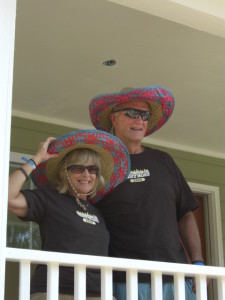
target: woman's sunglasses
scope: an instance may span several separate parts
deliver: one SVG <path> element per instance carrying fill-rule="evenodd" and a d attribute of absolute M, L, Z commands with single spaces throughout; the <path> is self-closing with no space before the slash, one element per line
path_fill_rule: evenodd
<path fill-rule="evenodd" d="M 126 116 L 130 117 L 132 119 L 137 119 L 140 115 L 143 121 L 148 121 L 150 118 L 150 113 L 149 111 L 145 111 L 132 108 L 125 108 L 123 109 L 119 109 L 112 112 L 115 112 L 113 113 L 122 111 L 124 112 Z"/>
<path fill-rule="evenodd" d="M 67 170 L 70 170 L 72 173 L 81 174 L 86 170 L 91 174 L 97 175 L 99 170 L 99 168 L 95 165 L 84 166 L 82 165 L 77 165 L 73 164 L 75 165 L 71 165 L 67 167 Z"/>

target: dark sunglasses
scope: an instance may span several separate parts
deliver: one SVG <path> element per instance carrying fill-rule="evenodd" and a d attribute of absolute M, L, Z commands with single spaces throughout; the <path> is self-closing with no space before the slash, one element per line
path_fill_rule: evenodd
<path fill-rule="evenodd" d="M 99 170 L 99 168 L 95 165 L 86 166 L 80 165 L 71 165 L 67 167 L 67 170 L 70 170 L 72 173 L 81 174 L 86 170 L 91 174 L 97 175 Z"/>
<path fill-rule="evenodd" d="M 140 115 L 143 121 L 148 121 L 150 118 L 150 112 L 148 111 L 139 110 L 134 108 L 125 108 L 123 109 L 119 109 L 112 112 L 118 112 L 122 111 L 124 112 L 126 116 L 130 117 L 132 119 L 137 119 Z"/>

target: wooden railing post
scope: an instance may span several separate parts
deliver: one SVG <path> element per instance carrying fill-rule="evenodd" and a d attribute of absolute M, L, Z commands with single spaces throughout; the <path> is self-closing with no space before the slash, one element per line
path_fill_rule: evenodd
<path fill-rule="evenodd" d="M 137 300 L 138 298 L 138 285 L 137 270 L 131 270 L 133 269 L 126 271 L 126 279 L 127 285 L 126 289 L 127 293 L 127 299 L 132 300 Z"/>
<path fill-rule="evenodd" d="M 78 300 L 86 300 L 86 267 L 83 265 L 77 265 L 75 268 L 74 276 L 75 276 L 74 280 L 75 284 L 75 299 Z"/>
<path fill-rule="evenodd" d="M 112 284 L 113 282 L 112 274 L 112 270 L 111 266 L 110 268 L 106 267 L 108 268 L 102 268 L 101 271 L 101 299 L 106 300 L 112 300 L 113 290 Z"/>
<path fill-rule="evenodd" d="M 23 259 L 20 263 L 19 274 L 19 300 L 30 300 L 30 261 L 24 260 Z"/>
<path fill-rule="evenodd" d="M 185 298 L 185 286 L 184 275 L 183 273 L 179 273 L 174 276 L 174 300 L 186 299 Z"/>
<path fill-rule="evenodd" d="M 151 286 L 152 300 L 162 300 L 162 272 L 156 271 L 151 273 Z"/>
<path fill-rule="evenodd" d="M 58 300 L 59 286 L 59 264 L 55 263 L 49 263 L 47 267 L 47 300 Z"/>

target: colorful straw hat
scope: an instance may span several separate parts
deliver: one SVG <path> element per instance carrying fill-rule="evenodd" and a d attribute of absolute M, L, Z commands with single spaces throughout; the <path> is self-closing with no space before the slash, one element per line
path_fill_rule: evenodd
<path fill-rule="evenodd" d="M 150 118 L 148 122 L 147 130 L 145 136 L 149 135 L 156 131 L 164 125 L 170 117 L 173 111 L 174 107 L 174 98 L 172 93 L 167 89 L 163 87 L 159 86 L 147 86 L 140 88 L 125 88 L 120 92 L 117 93 L 101 94 L 93 98 L 90 103 L 89 109 L 91 120 L 95 128 L 109 132 L 110 132 L 112 125 L 110 118 L 110 114 L 116 105 L 128 102 L 129 101 L 146 101 L 150 108 Z"/>
<path fill-rule="evenodd" d="M 31 177 L 34 183 L 38 188 L 47 189 L 55 189 L 53 184 L 58 165 L 68 153 L 76 149 L 87 148 L 95 151 L 101 155 L 103 161 L 102 174 L 105 179 L 106 186 L 97 186 L 97 192 L 95 196 L 88 200 L 92 203 L 98 202 L 103 196 L 119 184 L 126 180 L 130 171 L 130 160 L 128 150 L 120 140 L 111 134 L 98 130 L 79 130 L 61 136 L 55 140 L 49 145 L 48 152 L 52 154 L 55 153 L 59 153 L 58 157 L 50 159 L 38 165 L 36 169 L 32 173 Z"/>

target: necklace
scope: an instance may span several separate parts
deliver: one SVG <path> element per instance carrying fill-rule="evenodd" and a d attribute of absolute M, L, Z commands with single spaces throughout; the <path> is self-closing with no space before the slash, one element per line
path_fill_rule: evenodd
<path fill-rule="evenodd" d="M 68 181 L 71 187 L 75 193 L 74 197 L 75 197 L 76 202 L 80 208 L 81 207 L 84 211 L 87 211 L 88 204 L 88 200 L 87 202 L 86 200 L 87 204 L 85 205 L 80 202 L 79 196 L 84 195 L 84 196 L 88 196 L 92 194 L 95 191 L 96 187 L 94 187 L 94 189 L 90 192 L 86 194 L 80 193 L 77 192 L 70 179 L 67 171 L 66 163 L 65 161 L 65 166 L 66 174 Z"/>
<path fill-rule="evenodd" d="M 81 203 L 79 198 L 77 197 L 75 197 L 76 202 L 80 208 L 81 207 L 84 211 L 87 211 L 88 203 L 87 201 L 87 204 L 85 205 Z"/>

